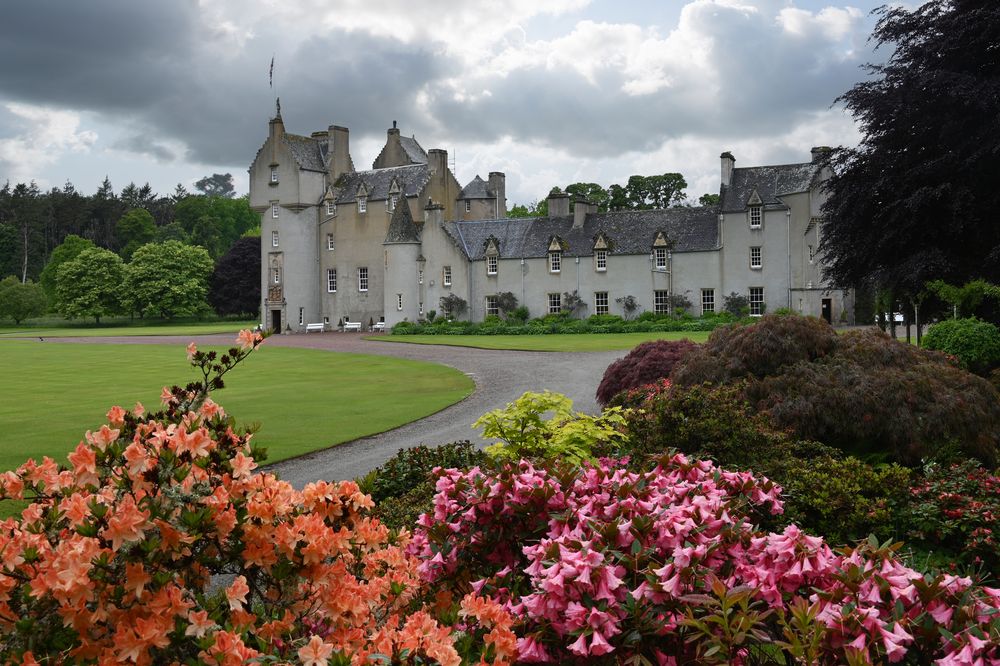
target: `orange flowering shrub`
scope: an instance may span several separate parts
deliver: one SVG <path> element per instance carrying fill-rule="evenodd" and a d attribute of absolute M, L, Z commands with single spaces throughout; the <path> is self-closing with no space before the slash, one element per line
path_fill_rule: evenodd
<path fill-rule="evenodd" d="M 201 382 L 163 389 L 163 410 L 149 414 L 139 403 L 131 410 L 112 407 L 106 424 L 79 443 L 64 468 L 48 457 L 0 475 L 0 498 L 32 500 L 20 516 L 0 523 L 0 654 L 3 663 L 198 663 L 232 665 L 247 663 L 358 664 L 375 660 L 456 665 L 469 658 L 485 663 L 509 663 L 517 649 L 509 615 L 492 601 L 470 596 L 456 604 L 445 598 L 430 606 L 413 557 L 405 553 L 409 534 L 394 534 L 366 513 L 373 503 L 353 482 L 308 484 L 301 492 L 270 474 L 257 472 L 250 434 L 240 432 L 208 393 L 223 386 L 222 377 L 262 342 L 261 335 L 243 331 L 236 346 L 221 355 L 188 347 L 189 358 L 202 374 Z"/>

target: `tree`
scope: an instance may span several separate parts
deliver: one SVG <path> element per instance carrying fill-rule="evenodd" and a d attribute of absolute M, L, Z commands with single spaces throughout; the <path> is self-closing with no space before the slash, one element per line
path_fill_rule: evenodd
<path fill-rule="evenodd" d="M 135 251 L 141 246 L 153 241 L 156 235 L 156 229 L 152 215 L 146 210 L 142 208 L 134 208 L 123 215 L 116 224 L 116 239 L 121 249 L 119 253 L 125 262 L 129 261 Z"/>
<path fill-rule="evenodd" d="M 715 206 L 720 204 L 720 195 L 717 193 L 706 193 L 700 196 L 697 203 L 701 206 Z"/>
<path fill-rule="evenodd" d="M 198 180 L 195 184 L 196 189 L 205 195 L 231 198 L 235 196 L 235 189 L 232 175 L 228 173 L 224 174 L 213 174 Z"/>
<path fill-rule="evenodd" d="M 213 258 L 221 257 L 240 236 L 259 225 L 260 218 L 250 209 L 247 197 L 232 199 L 216 196 L 190 196 L 177 203 L 174 210 L 174 219 L 184 230 L 190 242 L 204 247 Z"/>
<path fill-rule="evenodd" d="M 829 197 L 824 206 L 823 251 L 829 277 L 841 285 L 858 285 L 866 282 L 915 296 L 926 282 L 935 278 L 959 285 L 976 278 L 1000 281 L 1000 227 L 995 222 L 995 213 L 1000 207 L 1000 160 L 1000 133 L 996 129 L 997 100 L 1000 95 L 1000 52 L 996 47 L 1000 26 L 1000 4 L 975 0 L 932 0 L 911 11 L 899 6 L 882 8 L 872 38 L 879 47 L 892 45 L 893 53 L 884 64 L 867 66 L 873 78 L 857 84 L 839 98 L 858 120 L 863 137 L 858 147 L 832 150 L 833 177 L 827 183 Z"/>
<path fill-rule="evenodd" d="M 259 311 L 261 296 L 261 245 L 259 236 L 244 236 L 238 240 L 217 263 L 210 279 L 208 297 L 209 302 L 219 315 L 242 314 L 255 314 Z"/>
<path fill-rule="evenodd" d="M 439 305 L 443 316 L 447 318 L 453 318 L 460 317 L 466 310 L 468 305 L 465 300 L 453 293 L 451 293 L 439 299 Z"/>
<path fill-rule="evenodd" d="M 597 205 L 599 212 L 606 212 L 608 209 L 609 198 L 608 191 L 603 187 L 596 183 L 582 183 L 578 182 L 566 186 L 565 192 L 571 196 L 571 207 L 575 198 L 582 198 L 586 199 L 593 204 Z"/>
<path fill-rule="evenodd" d="M 54 306 L 57 304 L 57 279 L 59 268 L 65 263 L 74 259 L 85 250 L 96 247 L 91 241 L 72 234 L 64 239 L 63 243 L 54 249 L 47 263 L 41 272 L 40 283 L 44 290 L 49 303 Z"/>
<path fill-rule="evenodd" d="M 80 317 L 94 317 L 96 323 L 100 323 L 101 317 L 121 313 L 119 294 L 124 277 L 123 261 L 116 253 L 104 249 L 95 247 L 84 250 L 75 258 L 62 264 L 58 269 L 56 287 L 58 312 L 69 319 Z"/>
<path fill-rule="evenodd" d="M 180 183 L 178 183 L 175 188 L 174 192 L 170 198 L 175 205 L 190 195 L 189 191 Z"/>
<path fill-rule="evenodd" d="M 168 241 L 162 244 L 150 243 L 137 249 L 131 261 L 125 268 L 122 302 L 125 308 L 142 316 L 151 310 L 168 319 L 178 316 L 190 316 L 199 314 L 208 309 L 206 298 L 208 290 L 208 281 L 213 269 L 213 264 L 205 248 L 186 245 L 177 241 Z"/>
<path fill-rule="evenodd" d="M 17 325 L 26 319 L 43 315 L 46 311 L 46 300 L 44 291 L 40 285 L 32 282 L 20 283 L 15 276 L 9 276 L 0 282 L 0 317 L 12 318 Z"/>

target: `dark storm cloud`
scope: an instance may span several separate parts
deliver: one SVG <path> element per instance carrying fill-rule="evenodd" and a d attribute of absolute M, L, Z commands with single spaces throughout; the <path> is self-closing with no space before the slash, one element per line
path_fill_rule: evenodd
<path fill-rule="evenodd" d="M 146 135 L 139 134 L 123 138 L 114 142 L 110 148 L 114 149 L 149 156 L 160 162 L 169 162 L 174 160 L 178 157 L 175 153 L 165 146 L 156 142 Z"/>

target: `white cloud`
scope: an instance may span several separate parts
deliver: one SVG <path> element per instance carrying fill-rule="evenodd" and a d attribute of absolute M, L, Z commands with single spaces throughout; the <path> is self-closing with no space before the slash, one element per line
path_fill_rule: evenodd
<path fill-rule="evenodd" d="M 87 130 L 80 131 L 81 117 L 76 112 L 18 103 L 6 103 L 5 107 L 17 120 L 17 124 L 23 127 L 22 133 L 16 136 L 0 139 L 0 161 L 9 164 L 7 171 L 12 181 L 26 181 L 35 178 L 44 167 L 56 163 L 68 152 L 88 152 L 97 140 L 97 133 Z"/>
<path fill-rule="evenodd" d="M 831 41 L 840 41 L 852 35 L 863 19 L 863 13 L 857 8 L 848 6 L 843 8 L 831 7 L 826 7 L 816 13 L 793 7 L 786 7 L 780 10 L 777 17 L 777 22 L 786 32 L 802 38 L 813 38 L 817 37 Z"/>

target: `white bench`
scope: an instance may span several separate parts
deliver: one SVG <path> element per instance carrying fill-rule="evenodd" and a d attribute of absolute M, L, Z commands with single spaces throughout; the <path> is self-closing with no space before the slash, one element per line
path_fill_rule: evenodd
<path fill-rule="evenodd" d="M 344 321 L 343 326 L 343 330 L 346 332 L 350 331 L 359 332 L 361 331 L 361 322 L 354 322 Z"/>
<path fill-rule="evenodd" d="M 313 332 L 323 332 L 325 329 L 325 324 L 321 322 L 317 323 L 310 323 L 306 325 L 306 333 Z"/>
<path fill-rule="evenodd" d="M 372 325 L 372 332 L 384 332 L 385 328 L 385 321 L 380 321 Z"/>

